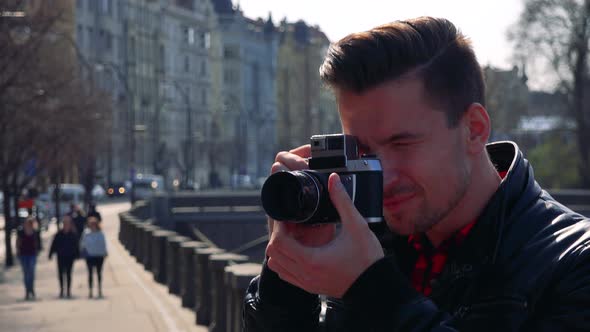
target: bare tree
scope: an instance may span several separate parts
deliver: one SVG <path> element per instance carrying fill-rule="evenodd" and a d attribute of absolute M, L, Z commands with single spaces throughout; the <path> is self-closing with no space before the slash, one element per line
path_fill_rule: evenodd
<path fill-rule="evenodd" d="M 531 61 L 539 61 L 545 63 L 549 72 L 555 75 L 558 80 L 558 90 L 567 97 L 569 115 L 574 119 L 577 126 L 576 131 L 578 150 L 580 155 L 579 172 L 582 186 L 590 188 L 590 108 L 587 104 L 590 87 L 588 61 L 590 33 L 590 0 L 525 0 L 523 13 L 514 28 L 509 34 L 509 38 L 515 42 L 517 57 Z"/>
<path fill-rule="evenodd" d="M 27 15 L 0 19 L 0 125 L 0 188 L 4 194 L 5 233 L 6 247 L 6 266 L 14 265 L 10 238 L 15 222 L 10 215 L 17 216 L 17 199 L 21 191 L 44 172 L 59 180 L 59 175 L 78 166 L 78 161 L 95 152 L 100 140 L 99 134 L 109 117 L 104 114 L 110 114 L 108 99 L 91 85 L 80 72 L 78 53 L 70 37 L 71 24 L 63 14 L 66 7 L 59 6 L 60 2 L 33 2 L 26 4 L 22 1 L 8 0 L 2 4 L 2 11 L 18 13 L 22 10 Z M 9 201 L 13 199 L 15 211 L 11 214 Z M 27 171 L 27 165 L 34 165 L 35 172 Z"/>

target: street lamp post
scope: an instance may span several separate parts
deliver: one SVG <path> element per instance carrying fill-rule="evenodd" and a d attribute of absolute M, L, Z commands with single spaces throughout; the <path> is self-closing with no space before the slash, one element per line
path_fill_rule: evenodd
<path fill-rule="evenodd" d="M 128 78 L 126 73 L 122 72 L 120 66 L 110 63 L 100 63 L 95 65 L 95 69 L 98 71 L 104 71 L 105 66 L 109 67 L 116 75 L 118 79 L 123 85 L 125 92 L 126 110 L 128 122 L 127 125 L 128 129 L 127 131 L 129 147 L 129 173 L 131 184 L 130 199 L 133 204 L 135 200 L 133 181 L 135 176 L 135 153 L 136 149 L 135 134 L 135 113 L 133 109 L 133 104 L 134 100 L 133 93 L 129 86 Z"/>
<path fill-rule="evenodd" d="M 187 117 L 186 118 L 186 140 L 184 145 L 185 155 L 186 170 L 184 180 L 185 187 L 188 187 L 189 185 L 193 185 L 194 159 L 194 148 L 192 130 L 193 127 L 192 122 L 192 111 L 189 97 L 188 92 L 183 89 L 177 82 L 174 82 L 173 85 L 176 91 L 177 91 L 181 94 L 185 104 Z"/>

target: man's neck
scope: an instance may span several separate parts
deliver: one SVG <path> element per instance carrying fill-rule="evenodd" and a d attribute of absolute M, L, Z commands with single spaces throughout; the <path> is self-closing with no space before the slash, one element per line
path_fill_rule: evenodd
<path fill-rule="evenodd" d="M 453 234 L 468 224 L 476 220 L 491 198 L 498 189 L 501 179 L 491 161 L 486 156 L 481 162 L 480 166 L 475 164 L 468 187 L 460 201 L 446 217 L 426 232 L 426 235 L 434 247 L 438 247 L 441 243 Z"/>

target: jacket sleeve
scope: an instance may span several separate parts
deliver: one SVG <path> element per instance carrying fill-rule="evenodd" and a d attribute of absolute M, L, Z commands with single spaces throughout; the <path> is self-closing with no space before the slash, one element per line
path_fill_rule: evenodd
<path fill-rule="evenodd" d="M 447 313 L 442 311 L 429 299 L 416 291 L 399 269 L 395 260 L 394 256 L 386 256 L 372 265 L 356 280 L 343 297 L 343 303 L 350 309 L 349 313 L 353 314 L 355 318 L 366 323 L 366 330 L 379 332 L 386 331 L 423 332 L 429 331 L 444 332 L 458 331 L 454 326 L 454 319 Z"/>
<path fill-rule="evenodd" d="M 39 254 L 43 249 L 43 242 L 41 236 L 41 232 L 39 231 L 35 231 L 35 239 L 37 246 L 36 245 L 37 250 L 36 253 Z"/>
<path fill-rule="evenodd" d="M 263 332 L 278 331 L 285 332 L 298 331 L 315 332 L 319 330 L 319 315 L 321 307 L 318 296 L 307 292 L 284 281 L 273 271 L 268 268 L 265 260 L 261 274 L 252 280 L 246 294 L 243 314 L 244 332 Z"/>
<path fill-rule="evenodd" d="M 549 295 L 552 301 L 540 301 L 537 316 L 533 318 L 534 322 L 529 330 L 543 332 L 590 331 L 590 244 L 586 244 L 579 252 L 574 263 L 571 268 L 566 271 L 562 271 L 561 275 L 564 276 L 556 285 Z"/>
<path fill-rule="evenodd" d="M 57 244 L 59 235 L 59 233 L 57 233 L 54 237 L 51 243 L 49 252 L 48 256 L 50 260 L 51 259 L 53 255 L 56 251 Z"/>

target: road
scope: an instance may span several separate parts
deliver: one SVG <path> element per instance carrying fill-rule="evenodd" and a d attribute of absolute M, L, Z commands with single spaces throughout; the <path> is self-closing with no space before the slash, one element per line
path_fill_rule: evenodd
<path fill-rule="evenodd" d="M 35 331 L 54 332 L 80 331 L 91 332 L 138 331 L 205 332 L 208 328 L 194 325 L 195 318 L 193 310 L 183 309 L 179 298 L 169 294 L 166 287 L 153 281 L 151 273 L 146 272 L 126 251 L 118 242 L 117 235 L 119 226 L 118 213 L 129 209 L 129 203 L 113 203 L 99 206 L 98 210 L 103 216 L 103 229 L 107 238 L 109 254 L 105 262 L 103 281 L 104 299 L 88 298 L 86 266 L 82 260 L 76 261 L 73 274 L 72 299 L 58 299 L 59 288 L 56 273 L 56 262 L 47 260 L 47 250 L 54 232 L 53 228 L 44 235 L 45 251 L 40 254 L 37 266 L 36 287 L 37 301 L 23 301 L 24 291 L 21 271 L 19 265 L 5 271 L 3 281 L 0 281 L 0 331 Z"/>

